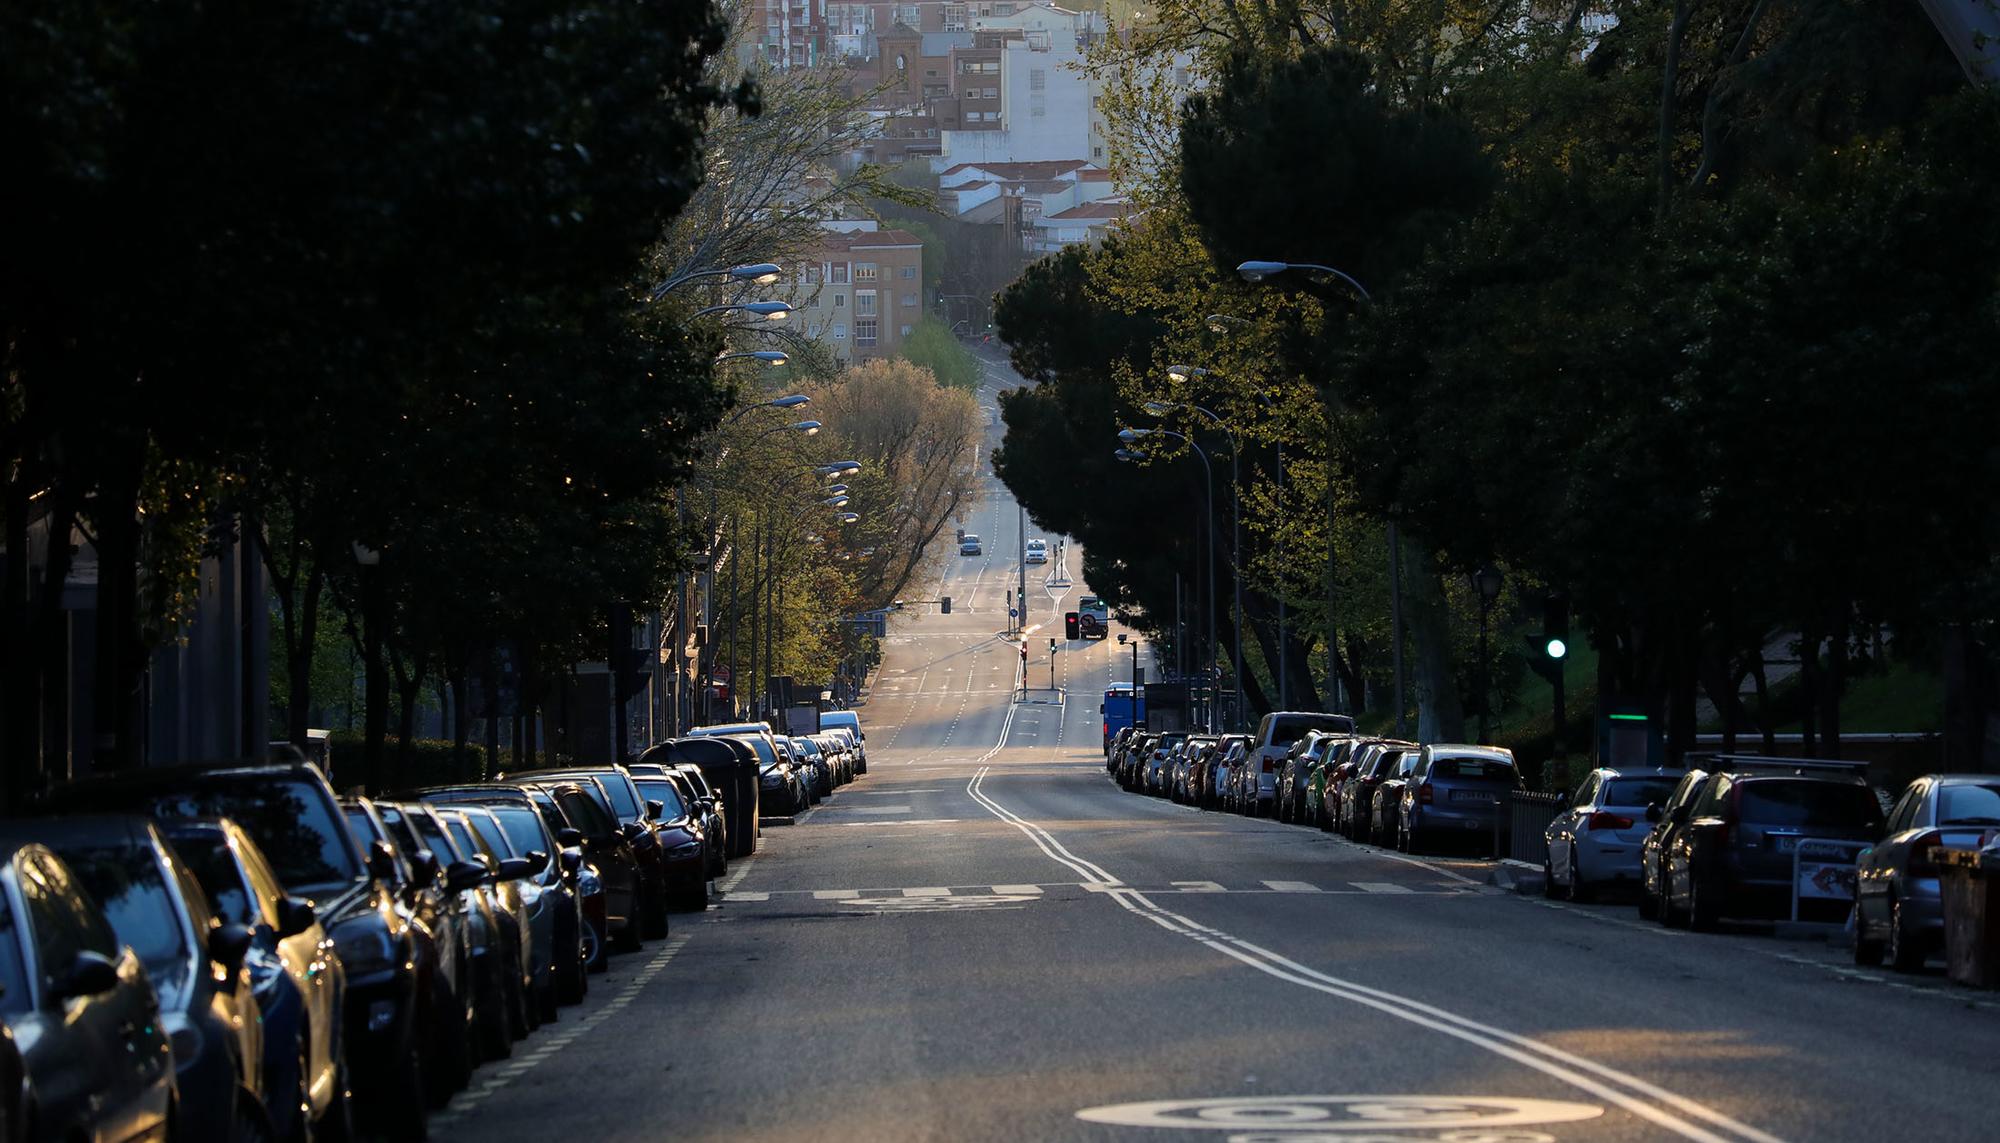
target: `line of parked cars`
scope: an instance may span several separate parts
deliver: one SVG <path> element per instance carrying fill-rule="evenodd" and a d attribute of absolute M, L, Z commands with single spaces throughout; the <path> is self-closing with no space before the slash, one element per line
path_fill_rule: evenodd
<path fill-rule="evenodd" d="M 1723 919 L 1789 919 L 1796 903 L 1798 920 L 1849 921 L 1855 963 L 1915 972 L 1944 948 L 1938 856 L 1945 849 L 1981 849 L 2000 839 L 2000 774 L 1931 774 L 1912 781 L 1896 798 L 1868 784 L 1864 765 L 1820 760 L 1715 756 L 1691 758 L 1687 770 L 1597 770 L 1588 775 L 1546 831 L 1545 893 L 1582 900 L 1616 888 L 1636 893 L 1639 914 L 1669 926 L 1710 929 Z M 1820 873 L 1818 880 L 1798 877 L 1799 862 Z"/>
<path fill-rule="evenodd" d="M 1128 728 L 1119 729 L 1107 746 L 1107 768 L 1124 789 L 1167 797 L 1177 802 L 1306 825 L 1411 852 L 1447 848 L 1460 839 L 1478 847 L 1488 846 L 1496 826 L 1505 827 L 1508 793 L 1523 786 L 1511 753 L 1501 748 L 1460 744 L 1418 744 L 1396 739 L 1359 735 L 1348 716 L 1311 712 L 1276 712 L 1263 716 L 1254 735 L 1220 735 Z"/>
<path fill-rule="evenodd" d="M 659 743 L 631 764 L 574 765 L 505 773 L 494 780 L 341 798 L 316 766 L 303 761 L 149 770 L 71 783 L 42 798 L 38 815 L 0 823 L 0 1140 L 186 1140 L 207 1143 L 426 1138 L 428 1113 L 467 1085 L 478 1063 L 510 1056 L 514 1043 L 582 998 L 612 953 L 667 935 L 671 911 L 705 909 L 711 880 L 755 849 L 763 798 L 790 813 L 865 770 L 860 727 L 847 711 L 817 734 L 790 738 L 756 722 Z"/>

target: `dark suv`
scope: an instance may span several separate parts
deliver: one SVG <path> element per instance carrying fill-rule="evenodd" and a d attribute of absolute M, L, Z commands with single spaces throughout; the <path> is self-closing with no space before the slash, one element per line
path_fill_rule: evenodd
<path fill-rule="evenodd" d="M 391 883 L 395 855 L 387 847 L 364 853 L 347 826 L 328 780 L 311 764 L 236 765 L 219 769 L 167 768 L 77 782 L 57 789 L 46 799 L 51 809 L 69 812 L 131 812 L 162 818 L 232 818 L 260 845 L 288 893 L 311 900 L 319 920 L 333 938 L 347 978 L 344 1041 L 358 1108 L 366 1109 L 380 1131 L 396 1140 L 424 1138 L 425 1122 L 421 1021 L 427 1016 L 419 1001 L 411 925 L 399 912 Z"/>
<path fill-rule="evenodd" d="M 1850 778 L 1751 771 L 1715 774 L 1693 805 L 1666 855 L 1661 915 L 1668 924 L 1707 929 L 1723 916 L 1773 918 L 1790 915 L 1795 848 L 1801 838 L 1872 842 L 1881 835 L 1884 815 L 1880 800 L 1866 783 Z M 1835 920 L 1851 906 L 1850 901 L 1801 901 L 1802 919 L 1807 908 L 1824 907 Z"/>

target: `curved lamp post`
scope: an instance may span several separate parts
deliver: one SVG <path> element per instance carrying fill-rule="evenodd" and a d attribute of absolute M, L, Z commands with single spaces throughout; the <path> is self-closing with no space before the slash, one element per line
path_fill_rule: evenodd
<path fill-rule="evenodd" d="M 727 312 L 744 312 L 768 321 L 783 321 L 794 309 L 787 301 L 759 301 L 744 303 L 730 303 L 705 307 L 694 312 L 690 317 L 698 317 Z"/>
<path fill-rule="evenodd" d="M 1490 565 L 1483 565 L 1473 574 L 1472 581 L 1479 598 L 1478 689 L 1478 742 L 1483 745 L 1489 744 L 1488 662 L 1487 657 L 1489 610 L 1503 587 L 1503 574 Z"/>
<path fill-rule="evenodd" d="M 1148 414 L 1159 417 L 1178 409 L 1185 409 L 1201 415 L 1225 435 L 1231 447 L 1231 475 L 1233 615 L 1232 665 L 1234 675 L 1235 711 L 1238 720 L 1244 715 L 1244 699 L 1242 665 L 1242 559 L 1240 517 L 1240 490 L 1239 445 L 1234 433 L 1216 413 L 1197 403 L 1147 401 L 1143 407 Z M 1208 375 L 1210 370 L 1186 365 L 1171 365 L 1168 370 L 1169 378 L 1181 383 Z"/>
<path fill-rule="evenodd" d="M 756 360 L 774 367 L 786 365 L 789 360 L 788 354 L 782 351 L 771 350 L 749 351 L 725 352 L 712 360 L 716 364 L 737 360 Z"/>
<path fill-rule="evenodd" d="M 1215 608 L 1215 548 L 1213 486 L 1213 473 L 1209 458 L 1199 444 L 1183 434 L 1165 429 L 1128 428 L 1119 430 L 1118 438 L 1128 446 L 1115 454 L 1120 460 L 1131 461 L 1144 460 L 1147 454 L 1130 446 L 1149 436 L 1156 436 L 1186 444 L 1202 462 L 1206 479 L 1204 484 L 1208 532 L 1207 587 L 1208 635 L 1206 651 L 1212 664 L 1216 641 Z"/>
<path fill-rule="evenodd" d="M 767 285 L 775 283 L 782 275 L 782 267 L 772 263 L 749 263 L 726 268 L 691 271 L 654 286 L 650 293 L 651 300 L 658 301 L 675 288 L 692 281 L 712 277 L 725 277 L 750 284 Z"/>

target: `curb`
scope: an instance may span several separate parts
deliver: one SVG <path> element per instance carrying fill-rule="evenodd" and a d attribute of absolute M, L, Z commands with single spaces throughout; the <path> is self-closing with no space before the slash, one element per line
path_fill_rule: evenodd
<path fill-rule="evenodd" d="M 1844 922 L 1811 922 L 1782 920 L 1774 923 L 1772 935 L 1775 939 L 1789 941 L 1832 943 L 1848 941 L 1849 935 Z"/>

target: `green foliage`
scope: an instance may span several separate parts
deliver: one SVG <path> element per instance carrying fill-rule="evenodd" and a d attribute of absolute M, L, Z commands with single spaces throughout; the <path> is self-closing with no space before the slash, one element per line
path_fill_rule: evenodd
<path fill-rule="evenodd" d="M 902 342 L 899 357 L 931 371 L 939 385 L 969 392 L 977 391 L 982 376 L 978 361 L 942 323 L 926 316 Z"/>

